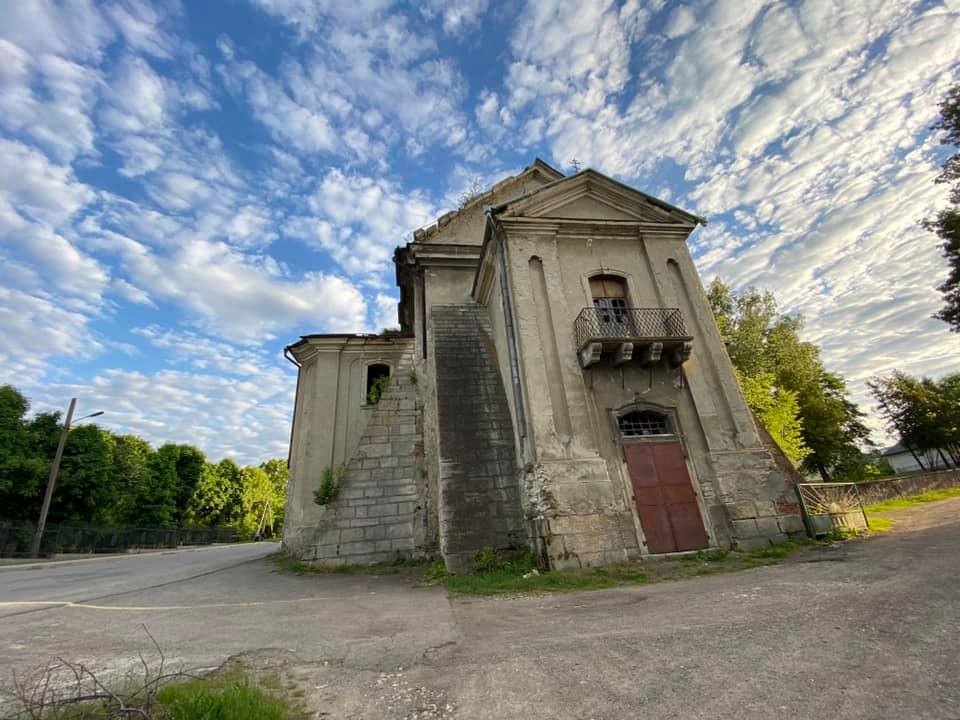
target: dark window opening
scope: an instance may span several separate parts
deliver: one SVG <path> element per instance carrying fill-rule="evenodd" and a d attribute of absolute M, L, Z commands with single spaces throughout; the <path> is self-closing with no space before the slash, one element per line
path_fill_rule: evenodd
<path fill-rule="evenodd" d="M 384 389 L 389 380 L 390 374 L 390 366 L 380 363 L 375 363 L 367 366 L 366 389 L 366 396 L 368 404 L 377 404 Z"/>
<path fill-rule="evenodd" d="M 598 321 L 601 326 L 614 326 L 629 327 L 630 322 L 625 281 L 619 277 L 607 275 L 601 275 L 590 278 L 591 294 Z"/>
<path fill-rule="evenodd" d="M 653 435 L 664 435 L 671 434 L 667 416 L 654 411 L 646 410 L 642 411 L 633 411 L 618 418 L 618 424 L 623 437 L 639 437 Z"/>

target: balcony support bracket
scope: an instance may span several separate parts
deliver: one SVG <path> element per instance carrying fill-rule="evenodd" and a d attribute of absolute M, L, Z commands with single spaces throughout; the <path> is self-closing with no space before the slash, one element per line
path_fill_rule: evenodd
<path fill-rule="evenodd" d="M 654 365 L 660 361 L 662 352 L 664 346 L 662 342 L 652 342 L 644 348 L 641 357 L 641 363 L 646 366 Z"/>
<path fill-rule="evenodd" d="M 591 342 L 586 344 L 579 352 L 581 367 L 583 368 L 587 368 L 595 364 L 600 360 L 602 352 L 602 343 Z"/>
<path fill-rule="evenodd" d="M 669 360 L 670 366 L 674 368 L 679 367 L 689 359 L 692 353 L 693 342 L 682 342 L 671 354 Z"/>
<path fill-rule="evenodd" d="M 631 342 L 623 342 L 618 347 L 615 355 L 613 361 L 614 366 L 620 366 L 630 361 L 633 356 L 634 344 Z"/>

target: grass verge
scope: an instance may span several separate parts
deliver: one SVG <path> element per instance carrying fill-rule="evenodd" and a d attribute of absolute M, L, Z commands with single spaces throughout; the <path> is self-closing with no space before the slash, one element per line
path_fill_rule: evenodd
<path fill-rule="evenodd" d="M 604 589 L 627 585 L 649 584 L 744 570 L 778 563 L 805 543 L 792 542 L 782 545 L 771 546 L 748 552 L 734 552 L 718 549 L 659 559 L 651 559 L 599 567 L 537 573 L 531 570 L 521 573 L 515 568 L 481 570 L 473 573 L 449 574 L 440 578 L 438 582 L 453 594 L 481 596 L 528 593 L 534 594 Z"/>
<path fill-rule="evenodd" d="M 960 488 L 949 488 L 945 489 L 929 491 L 916 495 L 891 499 L 883 502 L 867 505 L 863 508 L 867 516 L 868 528 L 871 532 L 880 533 L 889 531 L 896 523 L 895 519 L 882 515 L 882 513 L 908 508 L 923 504 L 960 496 Z"/>
<path fill-rule="evenodd" d="M 167 713 L 161 716 L 173 720 L 292 720 L 302 717 L 302 713 L 284 698 L 267 690 L 239 671 L 234 671 L 210 678 L 202 678 L 180 683 L 174 683 L 161 688 L 157 694 L 157 700 Z"/>
<path fill-rule="evenodd" d="M 864 508 L 867 513 L 874 513 L 908 508 L 918 505 L 950 498 L 960 496 L 960 488 L 948 488 L 946 489 L 930 491 L 915 495 L 906 497 L 896 498 L 879 503 L 868 505 Z"/>
<path fill-rule="evenodd" d="M 508 594 L 533 594 L 606 589 L 626 585 L 648 584 L 743 570 L 778 563 L 806 543 L 792 542 L 747 552 L 733 552 L 717 549 L 658 559 L 651 559 L 592 568 L 545 572 L 534 570 L 533 558 L 527 550 L 507 551 L 481 550 L 476 553 L 476 571 L 471 573 L 447 573 L 440 559 L 427 559 L 363 566 L 319 567 L 277 554 L 272 558 L 279 571 L 297 574 L 342 574 L 361 575 L 406 574 L 427 585 L 443 585 L 452 595 L 489 596 Z"/>
<path fill-rule="evenodd" d="M 261 681 L 255 680 L 241 669 L 235 667 L 206 676 L 180 681 L 172 681 L 160 687 L 148 702 L 143 688 L 134 687 L 130 692 L 119 687 L 111 690 L 112 697 L 94 701 L 72 702 L 52 707 L 34 707 L 29 709 L 21 717 L 51 720 L 125 720 L 138 717 L 144 720 L 304 720 L 303 709 L 279 693 L 280 686 L 278 680 L 271 684 L 266 677 Z"/>
<path fill-rule="evenodd" d="M 442 560 L 432 557 L 407 559 L 401 558 L 394 561 L 363 565 L 346 564 L 335 566 L 322 566 L 299 560 L 282 552 L 278 552 L 268 556 L 278 572 L 299 575 L 324 575 L 328 574 L 343 575 L 414 575 L 429 578 L 438 573 L 445 573 Z"/>

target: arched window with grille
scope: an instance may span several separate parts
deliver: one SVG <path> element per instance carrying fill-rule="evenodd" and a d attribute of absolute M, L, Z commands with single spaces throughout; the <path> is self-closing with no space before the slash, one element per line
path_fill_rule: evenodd
<path fill-rule="evenodd" d="M 643 410 L 635 410 L 618 417 L 618 424 L 621 435 L 625 438 L 633 438 L 649 436 L 674 435 L 668 415 L 653 410 L 645 409 Z"/>

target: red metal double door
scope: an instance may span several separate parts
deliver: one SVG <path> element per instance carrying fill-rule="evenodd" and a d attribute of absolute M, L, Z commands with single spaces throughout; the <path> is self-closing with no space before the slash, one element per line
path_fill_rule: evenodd
<path fill-rule="evenodd" d="M 680 441 L 644 441 L 640 442 L 625 442 L 623 446 L 642 529 L 649 553 L 663 553 L 701 549 L 708 547 L 708 540 L 684 457 Z"/>

